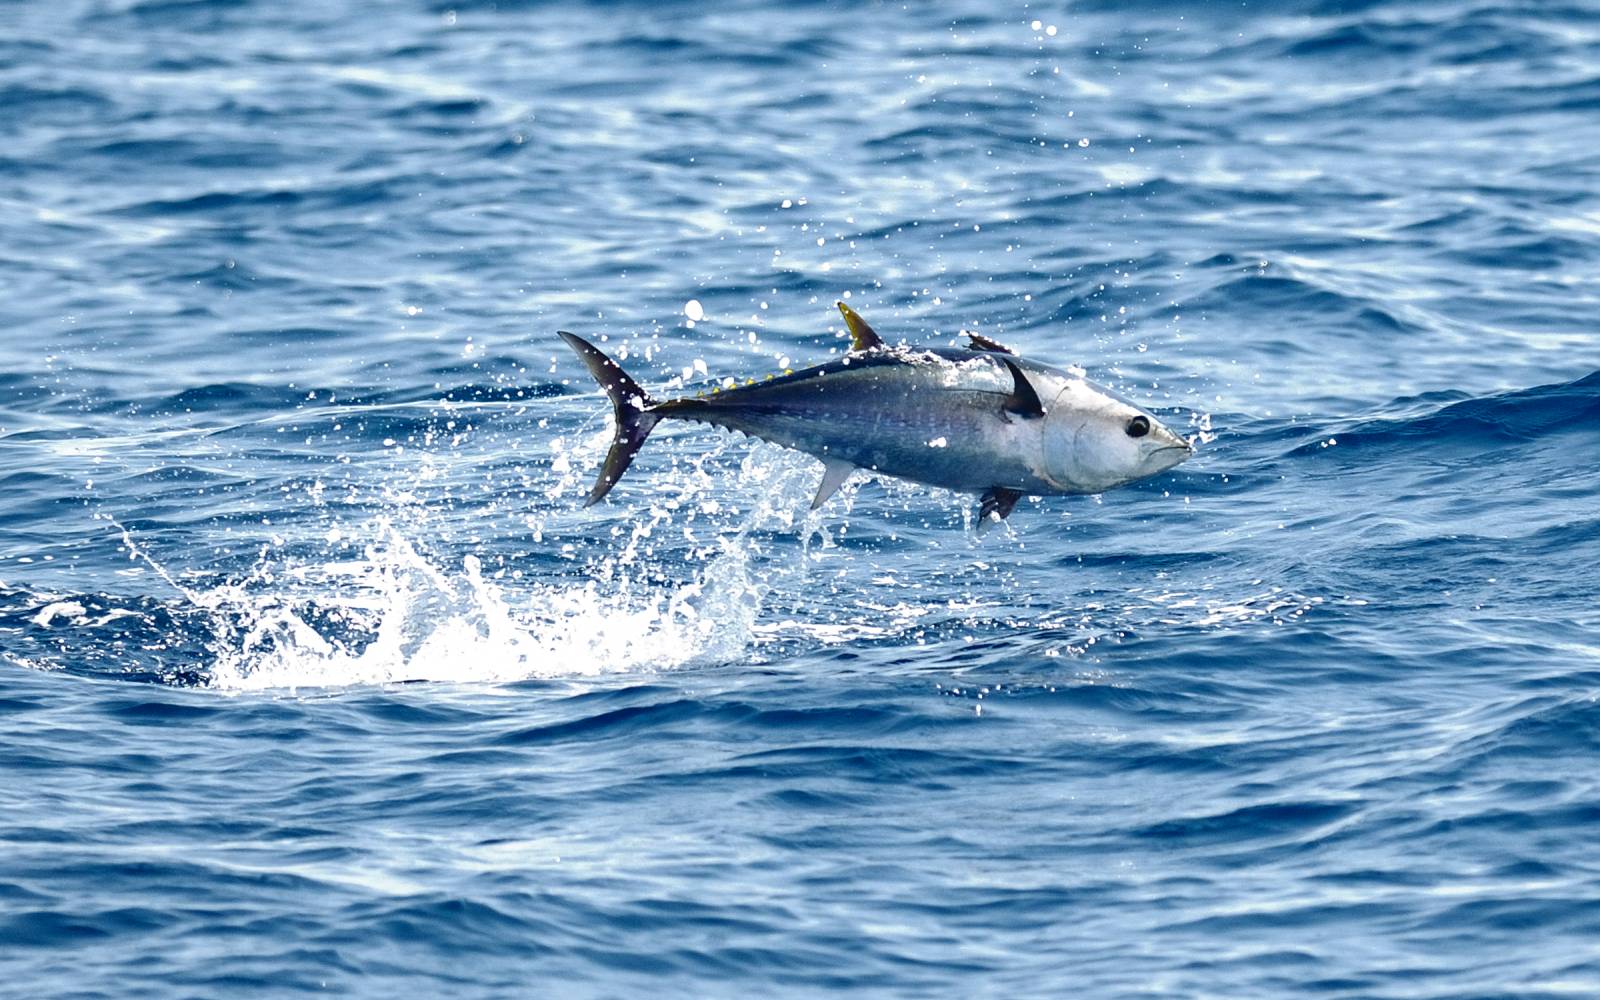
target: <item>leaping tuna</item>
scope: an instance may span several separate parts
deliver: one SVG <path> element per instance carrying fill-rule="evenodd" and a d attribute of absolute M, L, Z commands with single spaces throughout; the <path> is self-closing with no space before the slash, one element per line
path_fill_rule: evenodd
<path fill-rule="evenodd" d="M 1169 470 L 1193 454 L 1192 445 L 1147 412 L 1077 373 L 1026 359 L 984 336 L 969 333 L 970 346 L 958 349 L 887 345 L 853 309 L 839 302 L 854 344 L 848 354 L 818 365 L 704 396 L 656 401 L 603 352 L 571 332 L 559 332 L 610 397 L 615 417 L 615 438 L 585 507 L 599 502 L 619 480 L 654 427 L 663 419 L 683 419 L 735 430 L 811 455 L 823 462 L 824 472 L 811 509 L 820 508 L 857 468 L 943 488 L 980 494 L 980 528 L 1006 518 L 1023 495 L 1094 495 Z"/>

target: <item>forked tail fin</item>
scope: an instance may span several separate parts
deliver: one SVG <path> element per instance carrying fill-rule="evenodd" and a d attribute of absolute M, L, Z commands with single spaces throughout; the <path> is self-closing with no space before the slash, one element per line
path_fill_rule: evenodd
<path fill-rule="evenodd" d="M 560 331 L 559 335 L 584 363 L 591 374 L 606 392 L 613 406 L 616 426 L 615 436 L 598 479 L 584 503 L 585 507 L 592 506 L 604 497 L 622 476 L 660 418 L 651 409 L 655 404 L 643 389 L 614 361 L 588 342 L 570 332 Z"/>

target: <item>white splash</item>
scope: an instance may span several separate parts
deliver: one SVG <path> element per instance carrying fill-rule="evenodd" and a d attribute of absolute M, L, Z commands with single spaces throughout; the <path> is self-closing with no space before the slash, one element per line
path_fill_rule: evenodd
<path fill-rule="evenodd" d="M 266 547 L 255 569 L 243 579 L 207 588 L 188 583 L 147 554 L 126 527 L 106 518 L 119 528 L 130 559 L 143 563 L 213 622 L 208 686 L 223 691 L 326 688 L 419 681 L 473 683 L 663 670 L 693 663 L 726 662 L 741 656 L 751 643 L 764 589 L 753 582 L 747 565 L 753 551 L 743 532 L 725 537 L 692 582 L 664 590 L 659 584 L 635 587 L 627 568 L 635 553 L 626 549 L 596 578 L 519 586 L 515 592 L 487 577 L 477 556 L 467 555 L 456 570 L 428 558 L 385 517 L 371 526 L 372 541 L 358 558 L 287 566 Z M 37 623 L 82 615 L 84 610 L 58 601 L 38 612 Z"/>
<path fill-rule="evenodd" d="M 359 560 L 307 568 L 279 578 L 273 596 L 249 596 L 250 586 L 190 597 L 212 607 L 227 624 L 220 629 L 209 685 L 224 690 L 324 688 L 414 681 L 489 682 L 667 669 L 692 662 L 718 662 L 737 657 L 750 642 L 759 597 L 751 588 L 742 547 L 733 543 L 707 564 L 698 580 L 673 590 L 635 593 L 625 584 L 604 592 L 595 581 L 540 585 L 513 595 L 485 576 L 478 557 L 466 556 L 459 572 L 445 571 L 426 558 L 390 524 Z M 343 623 L 340 629 L 314 628 L 300 613 L 308 602 L 284 599 L 281 588 L 291 582 L 311 593 L 319 615 Z M 361 637 L 346 642 L 329 635 L 330 630 Z"/>
<path fill-rule="evenodd" d="M 388 515 L 363 523 L 345 519 L 307 525 L 292 544 L 277 536 L 262 543 L 254 569 L 225 581 L 154 559 L 128 530 L 106 514 L 96 515 L 119 528 L 129 559 L 176 591 L 205 624 L 207 657 L 195 666 L 213 690 L 294 692 L 410 682 L 499 683 L 538 678 L 585 678 L 735 662 L 788 643 L 836 644 L 848 636 L 888 634 L 924 627 L 918 602 L 874 602 L 820 624 L 794 615 L 812 594 L 845 533 L 857 485 L 846 485 L 827 514 L 808 510 L 818 474 L 813 459 L 760 443 L 738 463 L 742 489 L 735 497 L 717 496 L 718 457 L 732 439 L 653 471 L 652 489 L 590 549 L 568 542 L 574 523 L 596 526 L 574 503 L 515 515 L 529 538 L 561 557 L 533 574 L 474 555 L 436 555 L 436 539 L 459 537 L 459 525 L 406 494 L 384 494 Z M 599 425 L 551 442 L 556 483 L 546 491 L 571 501 L 592 477 L 610 433 Z M 42 626 L 81 624 L 87 613 L 52 595 L 33 609 Z M 761 620 L 774 590 L 783 592 L 778 620 Z M 658 565 L 665 554 L 674 568 L 664 580 Z M 767 549 L 775 537 L 785 553 L 776 559 Z"/>

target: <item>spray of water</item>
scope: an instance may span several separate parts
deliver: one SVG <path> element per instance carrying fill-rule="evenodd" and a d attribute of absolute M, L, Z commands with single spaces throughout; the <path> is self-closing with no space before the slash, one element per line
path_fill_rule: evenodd
<path fill-rule="evenodd" d="M 210 684 L 225 689 L 324 687 L 420 680 L 471 682 L 586 675 L 646 668 L 665 669 L 695 661 L 735 657 L 747 642 L 755 608 L 738 546 L 706 566 L 699 579 L 674 591 L 641 594 L 624 587 L 604 593 L 597 583 L 538 586 L 511 599 L 499 585 L 485 578 L 478 557 L 467 555 L 459 572 L 449 574 L 428 561 L 391 525 L 384 525 L 384 535 L 360 560 L 330 564 L 300 575 L 324 594 L 349 593 L 348 597 L 322 597 L 317 609 L 347 626 L 334 630 L 312 627 L 292 604 L 269 598 L 220 609 L 226 614 Z"/>
<path fill-rule="evenodd" d="M 152 557 L 130 530 L 113 520 L 128 554 L 162 579 L 209 623 L 211 662 L 204 674 L 210 687 L 225 691 L 324 688 L 417 681 L 493 682 L 659 670 L 740 659 L 755 640 L 761 603 L 774 584 L 806 569 L 804 559 L 789 569 L 751 566 L 762 554 L 761 531 L 801 529 L 823 549 L 831 544 L 829 536 L 799 515 L 814 475 L 809 463 L 768 455 L 746 459 L 741 473 L 753 483 L 752 502 L 735 517 L 707 507 L 708 471 L 692 467 L 679 474 L 682 495 L 642 511 L 612 538 L 582 576 L 507 586 L 470 554 L 453 561 L 426 554 L 427 528 L 414 518 L 383 517 L 349 533 L 372 539 L 352 558 L 303 557 L 298 564 L 266 547 L 255 567 L 241 579 L 199 586 Z M 693 537 L 693 572 L 685 581 L 667 584 L 652 578 L 645 563 L 657 534 L 686 532 Z"/>

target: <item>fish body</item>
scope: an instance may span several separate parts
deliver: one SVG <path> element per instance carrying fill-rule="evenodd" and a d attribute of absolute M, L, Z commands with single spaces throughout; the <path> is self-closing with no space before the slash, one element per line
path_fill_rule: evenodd
<path fill-rule="evenodd" d="M 974 335 L 971 349 L 887 346 L 854 311 L 839 303 L 855 341 L 852 352 L 823 364 L 707 395 L 656 402 L 599 350 L 569 332 L 560 334 L 610 395 L 617 420 L 617 437 L 588 503 L 598 502 L 617 481 L 652 428 L 663 418 L 695 421 L 734 430 L 812 455 L 824 462 L 824 477 L 812 507 L 819 507 L 857 467 L 943 488 L 981 493 L 983 520 L 1005 518 L 1021 495 L 1095 494 L 1169 469 L 1192 454 L 1191 446 L 1150 414 L 1077 373 L 1019 357 L 989 339 Z"/>
<path fill-rule="evenodd" d="M 1001 407 L 1012 392 L 1012 375 L 993 354 L 951 349 L 890 348 L 851 355 L 784 376 L 710 396 L 660 404 L 661 415 L 712 424 L 741 432 L 824 459 L 849 462 L 852 466 L 959 491 L 979 491 L 1000 485 L 1032 494 L 1083 492 L 1049 478 L 1043 467 L 1041 426 L 1020 416 L 1007 416 Z M 1036 387 L 1066 380 L 1065 374 L 1041 365 L 1017 362 Z"/>

